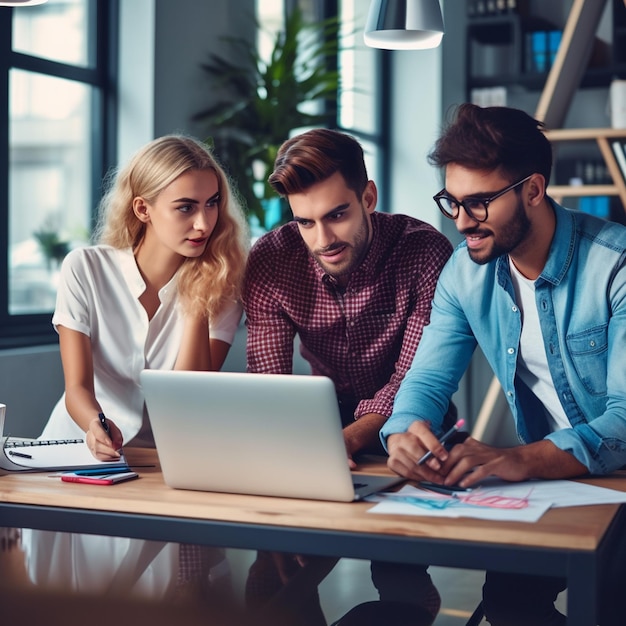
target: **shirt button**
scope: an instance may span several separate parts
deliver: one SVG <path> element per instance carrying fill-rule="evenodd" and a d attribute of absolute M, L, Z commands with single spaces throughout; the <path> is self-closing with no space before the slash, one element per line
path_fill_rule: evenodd
<path fill-rule="evenodd" d="M 513 397 L 513 393 L 512 391 L 508 391 L 507 394 L 508 397 Z"/>
<path fill-rule="evenodd" d="M 517 312 L 518 311 L 518 307 L 514 305 L 513 307 L 512 305 L 512 310 L 513 312 Z"/>
<path fill-rule="evenodd" d="M 513 354 L 515 353 L 515 349 L 513 348 L 508 348 L 507 350 L 508 354 L 512 355 Z"/>
<path fill-rule="evenodd" d="M 592 347 L 595 347 L 596 343 L 594 340 L 591 340 L 589 344 L 591 348 Z"/>

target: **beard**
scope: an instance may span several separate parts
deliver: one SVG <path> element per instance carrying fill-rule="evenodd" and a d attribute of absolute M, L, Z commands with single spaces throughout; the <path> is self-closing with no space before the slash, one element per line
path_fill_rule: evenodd
<path fill-rule="evenodd" d="M 519 198 L 514 212 L 507 223 L 499 228 L 500 232 L 499 236 L 494 236 L 493 230 L 477 228 L 465 230 L 462 234 L 466 236 L 477 235 L 492 236 L 492 243 L 491 248 L 485 251 L 478 251 L 468 248 L 468 252 L 471 259 L 476 263 L 481 265 L 486 264 L 502 255 L 510 253 L 526 240 L 531 230 L 532 225 L 525 211 L 524 205 L 522 200 Z"/>
<path fill-rule="evenodd" d="M 363 208 L 362 220 L 361 224 L 355 234 L 351 243 L 345 242 L 336 242 L 326 248 L 311 251 L 311 254 L 316 261 L 324 270 L 328 274 L 340 282 L 346 283 L 349 277 L 362 262 L 366 255 L 369 248 L 371 228 L 364 209 Z M 323 260 L 322 255 L 346 247 L 350 253 L 349 256 L 343 263 L 337 264 L 331 264 L 327 263 Z"/>

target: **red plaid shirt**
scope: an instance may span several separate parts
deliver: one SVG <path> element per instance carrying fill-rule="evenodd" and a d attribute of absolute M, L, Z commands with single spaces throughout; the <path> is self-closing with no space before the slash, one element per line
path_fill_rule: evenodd
<path fill-rule="evenodd" d="M 247 371 L 266 373 L 291 373 L 295 334 L 300 336 L 302 356 L 310 363 L 313 375 L 328 375 L 334 382 L 338 394 L 359 401 L 354 414 L 355 419 L 369 413 L 391 416 L 393 401 L 400 383 L 411 363 L 424 327 L 429 321 L 432 300 L 440 271 L 452 252 L 451 243 L 432 226 L 406 215 L 376 213 L 372 214 L 373 238 L 365 260 L 353 273 L 345 290 L 338 289 L 335 282 L 309 254 L 295 223 L 288 224 L 263 236 L 253 247 L 249 256 L 243 298 L 248 330 L 247 349 Z"/>

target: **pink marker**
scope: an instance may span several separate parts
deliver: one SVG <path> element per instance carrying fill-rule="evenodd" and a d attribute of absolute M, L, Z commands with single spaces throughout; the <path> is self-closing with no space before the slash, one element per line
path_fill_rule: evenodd
<path fill-rule="evenodd" d="M 459 419 L 450 430 L 445 433 L 439 440 L 442 445 L 456 432 L 465 424 L 465 419 Z M 433 456 L 433 452 L 429 450 L 418 460 L 418 465 L 424 464 L 427 460 Z"/>

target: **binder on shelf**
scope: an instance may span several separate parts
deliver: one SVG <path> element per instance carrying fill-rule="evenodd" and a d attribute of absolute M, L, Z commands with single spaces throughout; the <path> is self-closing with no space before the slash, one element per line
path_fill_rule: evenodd
<path fill-rule="evenodd" d="M 527 48 L 526 60 L 527 64 L 527 71 L 534 73 L 543 73 L 547 72 L 549 59 L 548 52 L 548 40 L 546 31 L 532 31 L 527 34 L 526 42 Z"/>
<path fill-rule="evenodd" d="M 526 72 L 543 74 L 548 72 L 555 61 L 562 38 L 562 31 L 558 30 L 535 30 L 526 33 L 525 42 L 524 68 Z"/>
<path fill-rule="evenodd" d="M 503 86 L 494 86 L 496 87 L 480 88 L 472 88 L 470 95 L 470 100 L 472 103 L 482 107 L 501 106 L 506 106 L 507 102 L 507 89 Z"/>
<path fill-rule="evenodd" d="M 618 164 L 623 178 L 626 182 L 626 156 L 625 147 L 623 143 L 618 140 L 612 141 L 612 147 L 616 160 Z"/>
<path fill-rule="evenodd" d="M 584 196 L 579 199 L 579 210 L 603 219 L 609 219 L 610 215 L 610 200 L 608 196 Z"/>
<path fill-rule="evenodd" d="M 553 65 L 561 43 L 562 37 L 562 31 L 558 30 L 552 30 L 547 32 L 548 40 L 548 63 L 550 68 Z"/>
<path fill-rule="evenodd" d="M 481 17 L 486 15 L 487 11 L 487 9 L 486 0 L 476 0 L 475 3 L 475 15 Z"/>
<path fill-rule="evenodd" d="M 494 15 L 498 12 L 496 0 L 486 0 L 486 14 L 489 15 Z"/>

